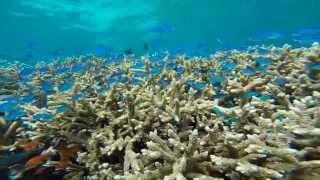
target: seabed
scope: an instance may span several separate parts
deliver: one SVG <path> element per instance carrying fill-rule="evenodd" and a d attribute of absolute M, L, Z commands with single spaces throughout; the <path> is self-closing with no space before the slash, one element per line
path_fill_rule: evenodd
<path fill-rule="evenodd" d="M 278 47 L 268 46 L 252 47 L 242 51 L 237 50 L 219 51 L 207 57 L 189 57 L 184 55 L 172 56 L 165 54 L 160 58 L 126 56 L 120 61 L 91 55 L 66 58 L 49 64 L 40 63 L 34 66 L 15 64 L 0 69 L 0 179 L 62 179 L 75 180 L 82 179 L 151 180 L 156 179 L 175 180 L 262 179 L 283 179 L 316 180 L 320 179 L 320 44 L 314 43 L 311 47 L 305 48 Z"/>

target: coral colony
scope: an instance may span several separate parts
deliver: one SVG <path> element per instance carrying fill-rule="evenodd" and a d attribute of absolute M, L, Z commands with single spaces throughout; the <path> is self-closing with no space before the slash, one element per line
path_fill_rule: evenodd
<path fill-rule="evenodd" d="M 287 45 L 280 48 L 274 47 L 254 47 L 241 51 L 235 50 L 219 51 L 208 57 L 189 57 L 184 55 L 172 56 L 165 54 L 161 57 L 143 56 L 139 58 L 132 56 L 125 56 L 121 59 L 96 57 L 92 55 L 68 58 L 49 64 L 37 64 L 36 66 L 14 65 L 0 70 L 0 112 L 1 154 L 5 154 L 0 163 L 1 173 L 9 175 L 12 179 L 26 179 L 36 178 L 77 180 L 82 179 L 151 180 L 156 179 L 175 180 L 262 179 L 296 179 L 315 180 L 320 178 L 320 45 L 315 43 L 309 48 L 292 48 Z"/>

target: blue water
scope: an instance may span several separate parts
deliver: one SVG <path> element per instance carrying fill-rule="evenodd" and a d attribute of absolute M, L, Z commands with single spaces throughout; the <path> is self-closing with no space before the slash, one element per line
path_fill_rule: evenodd
<path fill-rule="evenodd" d="M 181 0 L 26 0 L 1 0 L 0 5 L 0 53 L 2 58 L 18 59 L 24 61 L 44 60 L 56 57 L 88 53 L 91 52 L 101 55 L 113 52 L 122 52 L 129 49 L 136 54 L 140 54 L 161 49 L 168 49 L 176 52 L 180 51 L 189 52 L 199 49 L 198 54 L 211 52 L 220 49 L 241 48 L 256 44 L 273 44 L 280 45 L 287 43 L 299 46 L 305 46 L 319 39 L 318 34 L 313 32 L 312 36 L 306 36 L 301 30 L 320 27 L 320 0 L 314 0 Z"/>

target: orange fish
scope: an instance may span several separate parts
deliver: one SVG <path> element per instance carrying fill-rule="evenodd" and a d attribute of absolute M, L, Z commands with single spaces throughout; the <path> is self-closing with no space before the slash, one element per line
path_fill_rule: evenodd
<path fill-rule="evenodd" d="M 71 160 L 71 159 L 75 157 L 78 151 L 79 153 L 80 149 L 80 146 L 77 145 L 69 148 L 59 148 L 58 150 L 59 156 L 60 154 L 60 159 L 58 163 L 54 166 L 59 169 L 60 168 L 64 168 L 68 165 Z"/>
<path fill-rule="evenodd" d="M 48 159 L 49 161 L 49 156 L 47 155 L 40 155 L 36 156 L 30 159 L 26 162 L 26 166 L 30 167 L 31 166 L 35 166 L 43 163 L 47 161 Z"/>
<path fill-rule="evenodd" d="M 41 143 L 37 141 L 33 142 L 29 142 L 25 144 L 19 145 L 19 147 L 26 151 L 30 151 L 36 149 Z"/>

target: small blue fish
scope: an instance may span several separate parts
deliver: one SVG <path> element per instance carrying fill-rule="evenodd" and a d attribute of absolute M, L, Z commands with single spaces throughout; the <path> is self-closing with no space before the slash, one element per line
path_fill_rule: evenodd
<path fill-rule="evenodd" d="M 257 32 L 256 34 L 256 38 L 262 39 L 266 39 L 273 40 L 278 39 L 282 37 L 282 34 L 277 32 Z"/>
<path fill-rule="evenodd" d="M 64 113 L 65 112 L 70 108 L 69 105 L 65 104 L 63 104 L 59 106 L 56 110 L 57 113 Z"/>
<path fill-rule="evenodd" d="M 125 71 L 119 70 L 118 70 L 112 74 L 111 77 L 114 78 L 119 78 L 126 73 L 123 72 Z"/>
<path fill-rule="evenodd" d="M 170 85 L 170 81 L 169 80 L 161 79 L 159 82 L 161 88 L 165 88 L 169 86 Z"/>
<path fill-rule="evenodd" d="M 15 109 L 18 104 L 17 102 L 11 101 L 3 101 L 5 102 L 0 102 L 0 112 L 10 112 L 14 110 L 15 110 Z"/>
<path fill-rule="evenodd" d="M 224 117 L 225 115 L 225 113 L 223 111 L 216 107 L 215 106 L 212 110 L 214 113 L 221 117 Z"/>
<path fill-rule="evenodd" d="M 257 64 L 258 62 L 258 65 L 262 66 L 269 65 L 273 64 L 273 61 L 272 60 L 268 58 L 264 58 L 260 57 L 261 58 L 258 58 L 255 60 Z"/>
<path fill-rule="evenodd" d="M 276 120 L 282 123 L 285 117 L 284 115 L 279 115 L 277 118 L 276 116 Z"/>
<path fill-rule="evenodd" d="M 221 92 L 219 92 L 212 96 L 214 99 L 220 99 L 226 96 L 226 94 Z"/>
<path fill-rule="evenodd" d="M 71 72 L 76 73 L 82 73 L 86 70 L 86 66 L 82 64 L 75 64 L 77 65 L 73 65 L 71 68 Z"/>
<path fill-rule="evenodd" d="M 24 67 L 24 69 L 23 67 L 19 73 L 20 76 L 25 77 L 26 77 L 32 74 L 35 70 L 34 68 L 28 67 Z"/>
<path fill-rule="evenodd" d="M 59 74 L 63 74 L 69 72 L 70 72 L 70 68 L 66 67 L 58 67 L 55 69 L 55 73 Z"/>
<path fill-rule="evenodd" d="M 176 72 L 179 74 L 183 74 L 185 70 L 186 69 L 182 66 L 178 66 L 176 69 Z"/>
<path fill-rule="evenodd" d="M 26 115 L 26 111 L 25 113 L 24 111 L 20 109 L 16 109 L 12 111 L 7 113 L 6 114 L 4 117 L 5 120 L 7 121 L 11 121 L 16 120 Z"/>
<path fill-rule="evenodd" d="M 160 67 L 153 67 L 152 69 L 151 67 L 150 74 L 152 75 L 156 75 L 162 72 L 162 68 Z"/>
<path fill-rule="evenodd" d="M 69 90 L 72 89 L 73 85 L 74 87 L 74 82 L 73 81 L 70 81 L 66 82 L 62 84 L 59 86 L 58 85 L 58 89 L 60 92 L 64 92 Z"/>
<path fill-rule="evenodd" d="M 166 68 L 169 70 L 174 70 L 176 68 L 176 64 L 173 62 L 171 62 L 167 64 Z"/>
<path fill-rule="evenodd" d="M 53 120 L 55 116 L 52 114 L 48 112 L 39 112 L 41 113 L 37 113 L 32 116 L 32 119 L 36 121 L 49 121 Z"/>
<path fill-rule="evenodd" d="M 250 76 L 255 74 L 255 70 L 251 67 L 246 67 L 243 71 L 244 74 Z"/>
<path fill-rule="evenodd" d="M 125 84 L 129 82 L 129 77 L 127 76 L 122 76 L 119 80 L 119 82 Z"/>
<path fill-rule="evenodd" d="M 35 98 L 30 95 L 28 96 L 22 96 L 20 100 L 21 103 L 24 104 L 31 104 L 35 102 L 36 102 Z"/>
<path fill-rule="evenodd" d="M 139 79 L 133 78 L 131 82 L 132 82 L 133 85 L 139 85 L 141 82 Z"/>
<path fill-rule="evenodd" d="M 143 71 L 134 71 L 134 76 L 137 77 L 143 78 L 147 76 L 147 75 L 148 74 Z"/>
<path fill-rule="evenodd" d="M 114 78 L 107 78 L 107 82 L 110 86 L 111 85 L 117 82 L 118 81 Z"/>
<path fill-rule="evenodd" d="M 205 88 L 206 87 L 206 83 L 200 82 L 195 82 L 192 87 L 196 89 L 197 90 L 201 90 Z"/>
<path fill-rule="evenodd" d="M 255 97 L 259 96 L 259 93 L 254 91 L 250 91 L 246 93 L 241 96 L 241 98 L 245 99 L 249 99 L 255 96 Z"/>
<path fill-rule="evenodd" d="M 101 94 L 107 91 L 107 88 L 103 86 L 101 88 L 100 86 L 97 90 L 97 93 L 100 94 Z"/>
<path fill-rule="evenodd" d="M 139 61 L 135 63 L 133 63 L 135 64 L 131 67 L 135 69 L 140 69 L 144 67 L 145 65 L 145 63 L 140 61 Z"/>
<path fill-rule="evenodd" d="M 83 96 L 84 98 L 84 94 L 81 92 L 80 92 L 76 93 L 76 94 L 72 96 L 72 100 L 76 101 L 74 100 L 80 100 Z"/>
<path fill-rule="evenodd" d="M 153 32 L 163 34 L 163 33 L 167 33 L 171 32 L 175 30 L 175 26 L 173 24 L 169 23 L 161 23 L 163 24 L 159 24 L 153 27 L 153 29 L 152 27 L 150 31 Z"/>
<path fill-rule="evenodd" d="M 255 69 L 257 73 L 258 72 L 266 72 L 267 71 L 269 66 L 267 65 L 263 65 L 265 66 L 259 66 Z"/>
<path fill-rule="evenodd" d="M 210 83 L 216 84 L 217 83 L 222 83 L 224 80 L 224 78 L 220 76 L 215 76 L 211 78 L 210 79 Z"/>
<path fill-rule="evenodd" d="M 319 71 L 320 69 L 320 63 L 312 63 L 314 64 L 310 64 L 309 66 L 311 70 L 315 71 Z"/>
<path fill-rule="evenodd" d="M 106 55 L 108 50 L 107 51 L 107 47 L 101 44 L 99 45 L 97 45 L 94 49 L 94 54 L 97 56 L 105 56 Z"/>
<path fill-rule="evenodd" d="M 289 82 L 285 79 L 279 78 L 277 78 L 277 79 L 273 81 L 273 83 L 279 86 L 283 86 L 284 85 Z"/>
<path fill-rule="evenodd" d="M 234 69 L 237 65 L 237 63 L 232 61 L 230 62 L 228 62 L 223 65 L 222 70 L 223 71 L 229 71 Z"/>
<path fill-rule="evenodd" d="M 51 52 L 51 55 L 55 57 L 61 56 L 63 54 L 64 50 L 61 48 L 59 48 Z"/>
<path fill-rule="evenodd" d="M 259 97 L 260 100 L 265 101 L 272 99 L 272 97 L 267 95 L 263 95 Z"/>
<path fill-rule="evenodd" d="M 53 84 L 49 82 L 42 82 L 40 85 L 41 89 L 45 91 L 52 91 L 53 89 Z"/>

